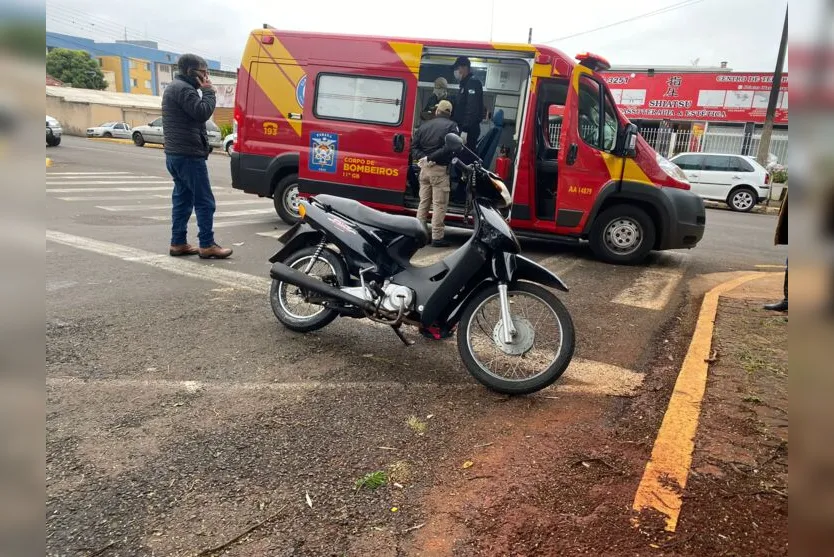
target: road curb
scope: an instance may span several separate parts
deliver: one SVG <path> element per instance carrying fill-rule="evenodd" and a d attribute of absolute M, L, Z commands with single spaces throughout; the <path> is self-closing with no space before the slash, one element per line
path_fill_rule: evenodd
<path fill-rule="evenodd" d="M 100 142 L 116 143 L 117 144 L 134 145 L 133 140 L 126 139 L 112 138 L 102 138 L 88 137 L 87 139 L 91 141 Z M 146 143 L 143 147 L 162 149 L 165 147 L 162 145 Z"/>
<path fill-rule="evenodd" d="M 653 447 L 652 453 L 636 492 L 632 508 L 639 513 L 645 510 L 653 510 L 665 516 L 666 531 L 675 532 L 682 504 L 683 493 L 688 478 L 704 393 L 706 389 L 710 355 L 719 299 L 723 295 L 750 281 L 781 273 L 753 272 L 730 280 L 716 286 L 705 294 L 688 351 L 682 365 Z M 639 520 L 635 518 L 632 526 L 639 527 Z"/>

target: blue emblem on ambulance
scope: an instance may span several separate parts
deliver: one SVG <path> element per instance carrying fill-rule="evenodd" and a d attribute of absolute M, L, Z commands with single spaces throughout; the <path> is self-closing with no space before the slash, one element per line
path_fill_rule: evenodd
<path fill-rule="evenodd" d="M 296 99 L 299 106 L 303 108 L 306 89 L 307 78 L 306 73 L 299 81 L 296 87 Z"/>
<path fill-rule="evenodd" d="M 337 169 L 338 149 L 338 134 L 327 132 L 312 132 L 311 137 L 310 150 L 308 166 L 311 171 L 335 173 Z"/>

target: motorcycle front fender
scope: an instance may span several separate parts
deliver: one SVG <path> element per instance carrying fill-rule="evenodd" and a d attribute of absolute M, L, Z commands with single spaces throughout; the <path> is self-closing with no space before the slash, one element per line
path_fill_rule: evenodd
<path fill-rule="evenodd" d="M 323 233 L 315 230 L 309 225 L 302 222 L 297 222 L 277 240 L 284 246 L 268 260 L 271 263 L 282 261 L 289 255 L 299 250 L 309 246 L 317 245 L 321 240 Z"/>
<path fill-rule="evenodd" d="M 506 264 L 504 268 L 508 270 L 508 278 L 507 282 L 512 282 L 521 280 L 536 283 L 563 291 L 568 292 L 569 290 L 565 283 L 555 274 L 537 263 L 523 256 L 517 255 L 511 255 L 514 260 L 514 264 Z"/>

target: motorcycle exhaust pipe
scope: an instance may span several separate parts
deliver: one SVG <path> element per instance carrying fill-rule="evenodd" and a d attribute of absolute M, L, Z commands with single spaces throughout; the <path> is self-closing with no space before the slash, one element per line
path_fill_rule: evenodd
<path fill-rule="evenodd" d="M 270 275 L 272 279 L 282 281 L 339 301 L 361 308 L 373 314 L 377 313 L 376 305 L 366 300 L 361 299 L 329 285 L 289 266 L 280 262 L 275 262 L 270 271 Z"/>

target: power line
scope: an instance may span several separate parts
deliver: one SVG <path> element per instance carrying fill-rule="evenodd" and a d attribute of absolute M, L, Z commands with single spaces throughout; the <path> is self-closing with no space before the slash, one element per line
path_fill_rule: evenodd
<path fill-rule="evenodd" d="M 684 1 L 622 20 L 584 31 L 546 41 L 542 44 L 547 44 L 572 38 L 606 29 L 640 19 L 650 17 L 693 5 L 701 2 L 704 0 L 684 0 Z"/>

